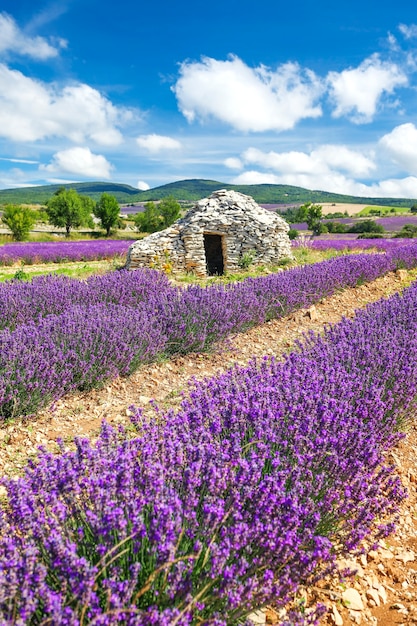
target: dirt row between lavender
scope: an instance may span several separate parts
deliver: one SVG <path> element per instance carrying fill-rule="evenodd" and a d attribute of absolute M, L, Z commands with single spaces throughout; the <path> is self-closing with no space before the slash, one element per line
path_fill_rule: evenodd
<path fill-rule="evenodd" d="M 191 378 L 201 379 L 222 372 L 236 363 L 246 364 L 252 356 L 279 355 L 289 350 L 304 333 L 311 330 L 319 332 L 326 323 L 336 324 L 343 317 L 352 317 L 355 310 L 400 290 L 417 277 L 417 270 L 408 271 L 402 270 L 378 279 L 374 282 L 341 292 L 322 300 L 314 306 L 278 320 L 274 320 L 232 338 L 227 344 L 208 354 L 191 354 L 143 367 L 129 377 L 110 381 L 103 389 L 72 395 L 57 402 L 55 406 L 24 422 L 16 421 L 0 428 L 0 473 L 11 475 L 21 472 L 28 459 L 35 456 L 39 445 L 57 451 L 55 440 L 60 437 L 69 447 L 75 435 L 89 436 L 94 439 L 103 420 L 116 424 L 129 424 L 130 406 L 141 407 L 152 416 L 154 411 L 152 399 L 162 410 L 178 406 Z M 403 482 L 409 492 L 409 497 L 402 505 L 399 523 L 395 534 L 386 540 L 379 549 L 368 554 L 341 562 L 340 566 L 357 570 L 357 574 L 342 584 L 335 579 L 325 581 L 317 588 L 300 591 L 308 607 L 319 601 L 323 602 L 331 609 L 322 623 L 340 626 L 355 624 L 370 624 L 382 626 L 417 624 L 417 521 L 415 504 L 417 500 L 417 468 L 415 454 L 417 443 L 417 426 L 411 423 L 406 439 L 392 452 L 392 460 L 396 463 Z M 281 617 L 271 608 L 259 613 L 259 623 L 279 623 Z"/>

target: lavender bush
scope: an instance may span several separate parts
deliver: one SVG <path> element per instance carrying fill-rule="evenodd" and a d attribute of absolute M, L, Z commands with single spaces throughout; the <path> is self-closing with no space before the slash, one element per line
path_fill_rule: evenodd
<path fill-rule="evenodd" d="M 104 425 L 96 445 L 78 438 L 76 451 L 55 455 L 40 451 L 38 462 L 29 464 L 23 478 L 3 481 L 9 495 L 0 522 L 0 615 L 2 624 L 101 625 L 124 624 L 128 626 L 209 624 L 218 626 L 243 623 L 252 610 L 272 602 L 279 607 L 287 605 L 300 584 L 312 584 L 333 568 L 337 555 L 356 549 L 362 539 L 383 536 L 393 527 L 380 521 L 394 513 L 404 493 L 393 469 L 386 463 L 386 453 L 399 438 L 398 429 L 415 406 L 417 387 L 417 285 L 400 294 L 381 301 L 318 336 L 310 334 L 298 348 L 281 361 L 266 358 L 195 385 L 177 413 L 163 413 L 149 422 L 137 409 L 133 421 L 138 433 L 129 437 L 125 431 Z M 307 624 L 300 610 L 281 623 Z"/>
<path fill-rule="evenodd" d="M 287 314 L 299 308 L 306 307 L 340 289 L 372 280 L 397 267 L 414 267 L 417 263 L 417 245 L 408 245 L 384 254 L 346 256 L 276 274 L 227 285 L 204 288 L 193 286 L 185 290 L 171 286 L 164 275 L 152 270 L 115 273 L 81 282 L 63 277 L 40 277 L 29 283 L 14 282 L 0 286 L 0 319 L 4 329 L 0 331 L 0 419 L 31 414 L 70 391 L 102 384 L 106 378 L 129 373 L 143 361 L 174 354 L 206 349 L 234 333 L 243 331 L 255 324 Z M 117 333 L 123 338 L 117 346 Z M 41 381 L 41 372 L 47 372 Z"/>
<path fill-rule="evenodd" d="M 132 241 L 120 240 L 87 240 L 83 241 L 66 242 L 62 241 L 58 242 L 36 242 L 14 243 L 6 244 L 0 247 L 0 265 L 11 265 L 17 261 L 21 261 L 26 264 L 43 263 L 59 263 L 65 261 L 85 261 L 105 259 L 110 259 L 121 255 L 125 255 Z"/>

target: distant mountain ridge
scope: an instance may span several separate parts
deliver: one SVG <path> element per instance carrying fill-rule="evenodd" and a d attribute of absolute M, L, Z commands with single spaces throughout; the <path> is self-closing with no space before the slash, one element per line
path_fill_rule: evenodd
<path fill-rule="evenodd" d="M 327 203 L 331 202 L 376 205 L 384 205 L 409 207 L 417 200 L 408 198 L 378 198 L 353 196 L 316 190 L 310 190 L 296 186 L 277 184 L 237 185 L 202 179 L 188 179 L 170 183 L 145 191 L 141 191 L 129 185 L 109 182 L 94 182 L 74 183 L 61 185 L 57 184 L 0 190 L 0 204 L 45 204 L 50 197 L 61 187 L 72 188 L 81 194 L 90 196 L 96 201 L 104 191 L 115 196 L 120 204 L 130 204 L 152 200 L 159 200 L 168 196 L 174 196 L 177 200 L 188 201 L 196 201 L 209 195 L 219 189 L 234 190 L 253 197 L 256 202 L 264 204 L 302 204 L 307 202 L 320 203 Z"/>

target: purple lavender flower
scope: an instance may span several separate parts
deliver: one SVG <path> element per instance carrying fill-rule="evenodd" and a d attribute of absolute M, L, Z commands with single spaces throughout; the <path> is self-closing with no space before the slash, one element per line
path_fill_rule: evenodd
<path fill-rule="evenodd" d="M 318 336 L 311 334 L 280 362 L 268 357 L 194 385 L 178 412 L 159 413 L 158 420 L 148 420 L 137 409 L 133 422 L 138 432 L 133 436 L 105 425 L 95 446 L 86 439 L 76 440 L 77 451 L 54 455 L 43 451 L 20 479 L 3 480 L 8 492 L 7 505 L 0 519 L 0 614 L 3 624 L 68 624 L 187 625 L 199 622 L 221 626 L 244 619 L 253 609 L 271 602 L 283 607 L 301 584 L 311 584 L 333 568 L 337 555 L 357 548 L 362 539 L 382 536 L 392 527 L 378 521 L 395 513 L 404 492 L 385 454 L 400 438 L 399 429 L 417 396 L 417 286 L 412 286 L 403 293 L 376 303 Z M 301 615 L 294 617 L 294 623 L 304 623 Z"/>

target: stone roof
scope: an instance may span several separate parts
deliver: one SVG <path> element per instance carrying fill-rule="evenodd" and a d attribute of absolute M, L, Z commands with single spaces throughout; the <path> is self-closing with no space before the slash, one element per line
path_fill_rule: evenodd
<path fill-rule="evenodd" d="M 235 191 L 222 189 L 212 193 L 209 197 L 198 201 L 186 214 L 167 229 L 152 234 L 136 242 L 129 248 L 126 267 L 130 269 L 143 266 L 155 265 L 155 260 L 162 256 L 170 262 L 174 271 L 193 271 L 200 275 L 210 272 L 208 258 L 209 253 L 207 240 L 210 236 L 220 238 L 221 251 L 217 252 L 223 258 L 218 262 L 225 271 L 238 269 L 242 256 L 250 251 L 258 263 L 273 263 L 284 257 L 292 257 L 291 244 L 288 235 L 289 226 L 285 220 L 278 215 L 259 206 L 251 197 Z"/>

